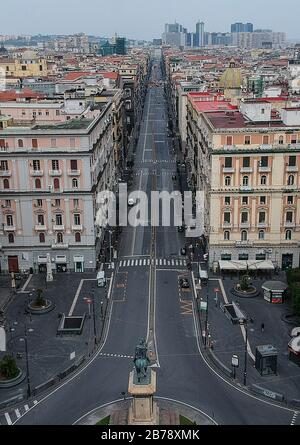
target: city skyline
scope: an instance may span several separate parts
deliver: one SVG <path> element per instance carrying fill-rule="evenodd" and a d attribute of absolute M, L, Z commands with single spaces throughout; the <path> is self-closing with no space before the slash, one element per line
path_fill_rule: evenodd
<path fill-rule="evenodd" d="M 86 7 L 83 11 L 80 0 L 73 0 L 71 10 L 69 2 L 54 0 L 48 6 L 36 0 L 28 0 L 21 13 L 19 0 L 12 0 L 2 11 L 2 34 L 59 34 L 64 35 L 82 32 L 93 35 L 104 36 L 110 36 L 116 33 L 123 35 L 130 39 L 151 40 L 160 36 L 165 23 L 171 23 L 177 21 L 189 29 L 194 29 L 195 25 L 198 20 L 205 22 L 206 31 L 230 32 L 231 24 L 237 22 L 252 22 L 255 28 L 270 28 L 276 31 L 287 32 L 290 40 L 300 39 L 300 32 L 298 28 L 297 18 L 300 8 L 297 0 L 287 0 L 285 6 L 296 13 L 290 15 L 288 30 L 282 22 L 282 14 L 280 8 L 276 8 L 276 2 L 268 0 L 262 5 L 258 0 L 254 0 L 248 6 L 236 0 L 227 0 L 220 19 L 215 12 L 218 8 L 224 6 L 222 0 L 216 0 L 213 6 L 206 4 L 199 6 L 197 0 L 191 0 L 187 3 L 182 4 L 177 0 L 166 0 L 163 4 L 157 0 L 153 0 L 147 14 L 138 0 L 131 0 L 125 3 L 119 0 L 114 3 L 113 8 L 104 3 L 91 0 L 85 2 Z M 72 15 L 72 20 L 65 20 Z M 93 9 L 93 16 L 89 13 Z"/>

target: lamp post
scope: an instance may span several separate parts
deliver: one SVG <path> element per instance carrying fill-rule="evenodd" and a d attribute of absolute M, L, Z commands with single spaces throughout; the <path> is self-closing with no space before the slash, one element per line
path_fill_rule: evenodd
<path fill-rule="evenodd" d="M 33 329 L 30 329 L 27 331 L 27 326 L 25 323 L 24 328 L 24 338 L 20 338 L 20 341 L 24 341 L 25 345 L 25 352 L 26 364 L 27 382 L 27 398 L 29 398 L 31 397 L 31 393 L 30 374 L 29 366 L 28 351 L 28 347 L 27 332 L 32 332 L 33 332 Z"/>
<path fill-rule="evenodd" d="M 248 320 L 246 319 L 245 318 L 244 323 L 246 333 L 245 344 L 245 349 L 244 366 L 244 386 L 248 385 L 247 384 L 247 355 L 248 337 Z"/>
<path fill-rule="evenodd" d="M 205 350 L 207 347 L 208 331 L 208 314 L 209 304 L 208 291 L 207 289 L 206 296 L 206 300 L 207 304 L 206 311 L 205 328 Z"/>

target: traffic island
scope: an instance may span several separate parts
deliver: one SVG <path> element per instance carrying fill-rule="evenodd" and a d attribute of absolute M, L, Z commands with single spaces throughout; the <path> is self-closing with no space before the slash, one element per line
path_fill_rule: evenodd
<path fill-rule="evenodd" d="M 25 379 L 26 375 L 21 369 L 17 367 L 16 363 L 13 357 L 9 355 L 5 355 L 0 362 L 0 388 L 11 388 L 20 384 Z"/>
<path fill-rule="evenodd" d="M 37 292 L 37 296 L 34 301 L 29 302 L 27 306 L 27 312 L 28 312 L 33 315 L 42 315 L 47 313 L 53 310 L 55 306 L 54 305 L 49 299 L 45 299 L 43 295 L 43 290 L 38 288 Z"/>
<path fill-rule="evenodd" d="M 233 295 L 244 298 L 252 298 L 256 297 L 260 294 L 260 290 L 255 287 L 255 286 L 251 284 L 251 280 L 249 276 L 250 275 L 244 275 L 239 283 L 236 284 L 233 288 L 231 292 Z"/>

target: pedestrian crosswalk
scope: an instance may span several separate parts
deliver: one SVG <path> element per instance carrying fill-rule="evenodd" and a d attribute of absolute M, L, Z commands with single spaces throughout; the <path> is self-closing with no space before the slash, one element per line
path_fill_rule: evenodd
<path fill-rule="evenodd" d="M 139 259 L 125 259 L 121 260 L 118 264 L 119 268 L 138 267 L 147 267 L 151 265 L 155 266 L 168 267 L 186 267 L 187 263 L 185 259 L 183 259 L 175 258 L 177 259 L 163 258 L 152 259 L 148 258 L 141 258 Z"/>
<path fill-rule="evenodd" d="M 0 425 L 12 425 L 34 406 L 39 402 L 35 400 L 28 402 L 28 403 L 18 407 L 11 410 L 7 409 L 7 412 L 4 412 L 0 413 Z"/>

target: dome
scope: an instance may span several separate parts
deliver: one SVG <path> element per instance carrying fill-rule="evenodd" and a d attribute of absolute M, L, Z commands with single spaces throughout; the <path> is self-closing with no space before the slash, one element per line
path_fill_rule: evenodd
<path fill-rule="evenodd" d="M 240 89 L 243 84 L 243 80 L 242 75 L 240 69 L 235 67 L 235 62 L 232 60 L 230 63 L 229 68 L 225 71 L 221 77 L 219 84 L 221 88 L 228 89 Z"/>

